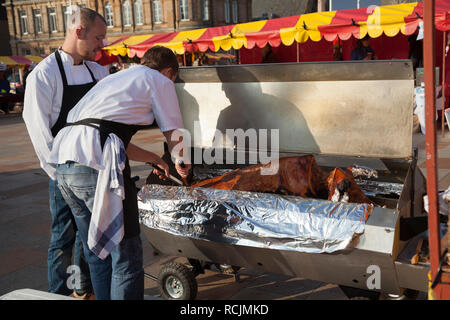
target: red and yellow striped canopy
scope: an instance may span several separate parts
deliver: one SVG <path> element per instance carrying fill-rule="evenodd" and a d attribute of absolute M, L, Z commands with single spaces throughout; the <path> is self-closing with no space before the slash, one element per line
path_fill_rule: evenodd
<path fill-rule="evenodd" d="M 13 66 L 21 65 L 25 65 L 38 64 L 41 60 L 42 62 L 43 58 L 39 56 L 0 56 L 0 64 L 6 65 L 10 67 Z"/>
<path fill-rule="evenodd" d="M 420 1 L 412 3 L 357 9 L 313 13 L 276 19 L 258 21 L 224 26 L 161 34 L 138 35 L 121 38 L 103 49 L 111 55 L 125 55 L 142 57 L 147 50 L 156 45 L 168 47 L 178 54 L 199 51 L 204 52 L 208 50 L 215 52 L 221 49 L 227 51 L 232 48 L 239 49 L 243 47 L 250 49 L 256 45 L 261 48 L 268 44 L 277 48 L 281 43 L 288 46 L 295 42 L 302 43 L 308 40 L 319 41 L 323 38 L 329 41 L 334 41 L 337 37 L 343 40 L 348 40 L 351 36 L 360 39 L 368 35 L 374 39 L 384 34 L 391 37 L 395 36 L 400 32 L 405 35 L 410 35 L 416 31 L 423 16 L 423 5 Z M 436 28 L 442 31 L 450 30 L 450 0 L 436 0 L 435 18 Z"/>

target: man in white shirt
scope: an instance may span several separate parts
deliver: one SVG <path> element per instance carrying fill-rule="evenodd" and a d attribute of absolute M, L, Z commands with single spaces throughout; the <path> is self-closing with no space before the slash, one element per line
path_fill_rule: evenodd
<path fill-rule="evenodd" d="M 83 243 L 85 255 L 89 264 L 94 292 L 97 299 L 143 299 L 144 277 L 137 200 L 137 190 L 131 179 L 128 159 L 151 163 L 160 167 L 168 176 L 168 165 L 155 154 L 133 145 L 130 141 L 135 131 L 149 126 L 156 120 L 167 141 L 171 152 L 182 141 L 180 139 L 172 140 L 172 134 L 184 128 L 173 81 L 178 74 L 178 64 L 176 56 L 170 49 L 162 47 L 154 47 L 145 53 L 140 65 L 118 72 L 101 81 L 81 99 L 68 115 L 67 124 L 59 133 L 55 139 L 49 161 L 56 164 L 56 176 L 63 195 L 73 212 Z M 174 154 L 177 172 L 183 177 L 187 177 L 190 169 L 189 159 L 184 159 L 181 150 L 180 154 Z M 179 163 L 182 158 L 185 165 Z"/>
<path fill-rule="evenodd" d="M 41 166 L 49 176 L 50 211 L 52 217 L 51 236 L 48 254 L 48 268 L 49 292 L 68 295 L 72 293 L 76 296 L 88 295 L 92 290 L 87 263 L 83 258 L 82 245 L 77 232 L 70 209 L 64 200 L 57 185 L 54 166 L 50 165 L 48 161 L 54 138 L 59 130 L 64 126 L 68 112 L 98 81 L 108 75 L 107 69 L 93 62 L 97 53 L 103 46 L 103 41 L 106 35 L 106 24 L 103 17 L 91 9 L 74 7 L 69 23 L 66 37 L 62 47 L 39 63 L 27 77 L 27 87 L 25 92 L 23 118 L 36 153 L 40 161 Z M 78 281 L 72 289 L 67 282 L 70 272 L 75 272 L 79 275 Z M 70 269 L 73 249 L 75 249 L 74 256 L 74 264 L 80 269 Z"/>

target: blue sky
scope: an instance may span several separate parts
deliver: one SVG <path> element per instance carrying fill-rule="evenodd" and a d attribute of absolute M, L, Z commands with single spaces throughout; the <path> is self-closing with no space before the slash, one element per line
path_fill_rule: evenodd
<path fill-rule="evenodd" d="M 332 3 L 332 10 L 353 9 L 357 7 L 357 0 L 333 0 Z M 381 5 L 381 0 L 360 0 L 360 8 L 364 8 L 368 7 L 372 5 Z"/>

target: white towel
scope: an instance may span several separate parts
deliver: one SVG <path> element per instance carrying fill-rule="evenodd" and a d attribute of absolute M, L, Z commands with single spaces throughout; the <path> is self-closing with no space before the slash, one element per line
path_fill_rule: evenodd
<path fill-rule="evenodd" d="M 450 187 L 448 187 L 445 191 L 441 192 L 438 193 L 438 197 L 439 205 L 438 210 L 440 214 L 445 216 L 449 215 L 449 211 L 447 198 L 450 198 Z M 424 208 L 427 213 L 428 213 L 429 207 L 429 202 L 428 195 L 423 196 L 424 204 Z"/>
<path fill-rule="evenodd" d="M 122 172 L 125 166 L 126 156 L 123 142 L 114 134 L 110 134 L 105 143 L 102 156 L 103 170 L 99 170 L 95 196 L 88 236 L 88 246 L 99 258 L 103 259 L 107 258 L 110 253 L 120 242 L 124 235 L 123 210 L 123 201 L 125 194 Z"/>

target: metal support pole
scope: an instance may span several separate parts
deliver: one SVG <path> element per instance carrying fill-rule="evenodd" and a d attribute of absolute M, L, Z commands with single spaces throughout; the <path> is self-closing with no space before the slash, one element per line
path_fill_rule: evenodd
<path fill-rule="evenodd" d="M 442 137 L 444 137 L 445 133 L 444 134 L 445 128 L 445 82 L 446 74 L 445 70 L 446 66 L 445 67 L 446 57 L 446 51 L 447 37 L 447 33 L 445 30 L 443 33 L 443 53 L 442 74 L 442 108 L 441 119 L 442 133 Z"/>
<path fill-rule="evenodd" d="M 425 85 L 426 124 L 426 159 L 427 181 L 427 194 L 429 199 L 428 222 L 428 238 L 431 266 L 431 278 L 435 280 L 440 264 L 440 231 L 438 211 L 437 153 L 436 142 L 436 122 L 435 118 L 436 114 L 435 95 L 435 70 L 434 39 L 435 23 L 434 19 L 435 5 L 435 0 L 426 0 L 424 3 L 424 41 L 423 49 L 424 61 Z M 439 299 L 439 293 L 442 289 L 441 285 L 438 281 L 434 289 L 437 298 Z"/>

